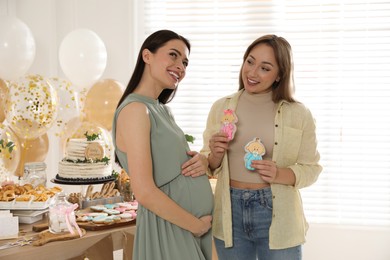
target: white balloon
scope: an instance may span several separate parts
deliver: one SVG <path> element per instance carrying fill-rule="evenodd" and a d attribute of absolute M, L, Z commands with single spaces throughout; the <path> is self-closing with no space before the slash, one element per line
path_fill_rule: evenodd
<path fill-rule="evenodd" d="M 105 44 L 96 33 L 88 29 L 78 29 L 69 33 L 63 40 L 59 49 L 59 59 L 60 65 L 64 73 L 71 82 L 76 86 L 80 88 L 89 88 L 101 77 L 106 67 L 107 59 L 107 54 Z"/>
<path fill-rule="evenodd" d="M 34 61 L 36 48 L 34 38 L 28 26 L 23 22 L 17 18 L 12 16 L 0 16 L 0 78 L 7 80 L 14 80 L 24 75 L 29 69 Z"/>

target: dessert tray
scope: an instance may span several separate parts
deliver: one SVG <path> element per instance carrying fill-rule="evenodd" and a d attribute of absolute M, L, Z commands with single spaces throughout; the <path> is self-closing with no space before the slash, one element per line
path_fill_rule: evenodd
<path fill-rule="evenodd" d="M 77 225 L 82 229 L 94 231 L 107 229 L 129 225 L 135 225 L 138 207 L 138 201 L 133 201 L 131 202 L 124 202 L 109 204 L 92 206 L 85 209 L 79 210 L 75 212 Z M 33 225 L 33 231 L 38 232 L 44 230 L 48 228 L 48 222 Z"/>
<path fill-rule="evenodd" d="M 136 221 L 135 217 L 134 219 L 122 219 L 116 222 L 106 224 L 102 224 L 90 222 L 77 222 L 77 223 L 80 228 L 84 228 L 85 230 L 89 230 L 94 231 L 107 229 L 125 226 L 130 225 L 135 225 Z"/>
<path fill-rule="evenodd" d="M 125 202 L 109 204 L 92 206 L 87 208 L 88 209 L 81 210 L 76 213 L 77 218 L 76 220 L 78 225 L 82 228 L 89 230 L 99 230 L 133 224 L 135 224 L 136 220 L 136 213 L 138 208 L 138 204 L 137 200 L 132 202 Z"/>
<path fill-rule="evenodd" d="M 1 194 L 0 199 L 0 209 L 17 210 L 40 210 L 47 209 L 50 203 L 50 199 L 59 192 L 63 189 L 57 186 L 50 188 L 40 185 L 34 188 L 31 184 L 20 185 L 16 184 L 11 184 L 2 187 L 0 191 Z"/>

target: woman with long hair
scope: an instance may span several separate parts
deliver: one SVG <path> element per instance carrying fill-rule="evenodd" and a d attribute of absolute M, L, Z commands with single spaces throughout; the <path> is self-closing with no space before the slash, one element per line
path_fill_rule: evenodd
<path fill-rule="evenodd" d="M 146 39 L 141 47 L 133 74 L 116 110 L 113 126 L 113 139 L 115 146 L 116 160 L 129 175 L 131 179 L 131 184 L 135 197 L 139 203 L 136 226 L 137 226 L 133 255 L 133 259 L 141 260 L 146 259 L 158 260 L 177 259 L 211 259 L 211 216 L 213 208 L 213 196 L 208 178 L 205 174 L 208 166 L 208 162 L 205 156 L 190 150 L 183 131 L 179 128 L 166 104 L 173 98 L 179 83 L 184 78 L 189 60 L 190 44 L 187 39 L 169 30 L 161 30 L 152 34 Z"/>

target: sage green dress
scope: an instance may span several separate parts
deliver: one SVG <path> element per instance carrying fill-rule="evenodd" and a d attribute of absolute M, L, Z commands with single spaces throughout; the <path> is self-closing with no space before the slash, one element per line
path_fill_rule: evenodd
<path fill-rule="evenodd" d="M 183 208 L 197 217 L 212 214 L 213 206 L 213 196 L 210 184 L 206 175 L 198 177 L 186 177 L 181 174 L 181 165 L 191 158 L 185 153 L 190 150 L 184 134 L 176 124 L 172 115 L 166 106 L 151 98 L 131 93 L 118 108 L 115 113 L 112 131 L 116 154 L 121 164 L 131 177 L 132 173 L 128 171 L 127 155 L 118 149 L 115 141 L 116 123 L 119 112 L 128 104 L 132 102 L 142 102 L 148 107 L 151 126 L 150 136 L 153 167 L 153 177 L 157 187 Z M 134 245 L 133 259 L 142 260 L 189 260 L 212 259 L 211 230 L 200 238 L 194 237 L 192 233 L 177 226 L 161 218 L 139 204 L 136 223 L 137 227 Z"/>

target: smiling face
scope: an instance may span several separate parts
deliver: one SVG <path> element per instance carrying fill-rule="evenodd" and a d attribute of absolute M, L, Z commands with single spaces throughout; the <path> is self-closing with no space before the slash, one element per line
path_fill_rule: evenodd
<path fill-rule="evenodd" d="M 245 60 L 242 66 L 241 75 L 245 90 L 250 93 L 255 94 L 264 93 L 268 92 L 272 90 L 272 84 L 276 81 L 280 81 L 279 72 L 279 68 L 275 58 L 274 49 L 266 44 L 262 43 L 254 47 L 250 52 L 248 56 Z"/>
<path fill-rule="evenodd" d="M 234 120 L 234 115 L 232 114 L 228 114 L 224 115 L 222 119 L 222 123 L 232 123 Z"/>
<path fill-rule="evenodd" d="M 158 86 L 162 89 L 175 89 L 180 81 L 184 78 L 188 64 L 189 51 L 187 47 L 183 41 L 174 39 L 169 41 L 163 46 L 158 49 L 155 53 L 151 53 L 149 50 L 145 49 L 144 52 L 144 57 L 145 63 L 150 64 L 150 75 L 154 82 Z"/>
<path fill-rule="evenodd" d="M 252 141 L 245 146 L 245 150 L 253 154 L 257 154 L 264 155 L 265 153 L 265 147 L 260 141 L 256 139 L 257 140 Z"/>

